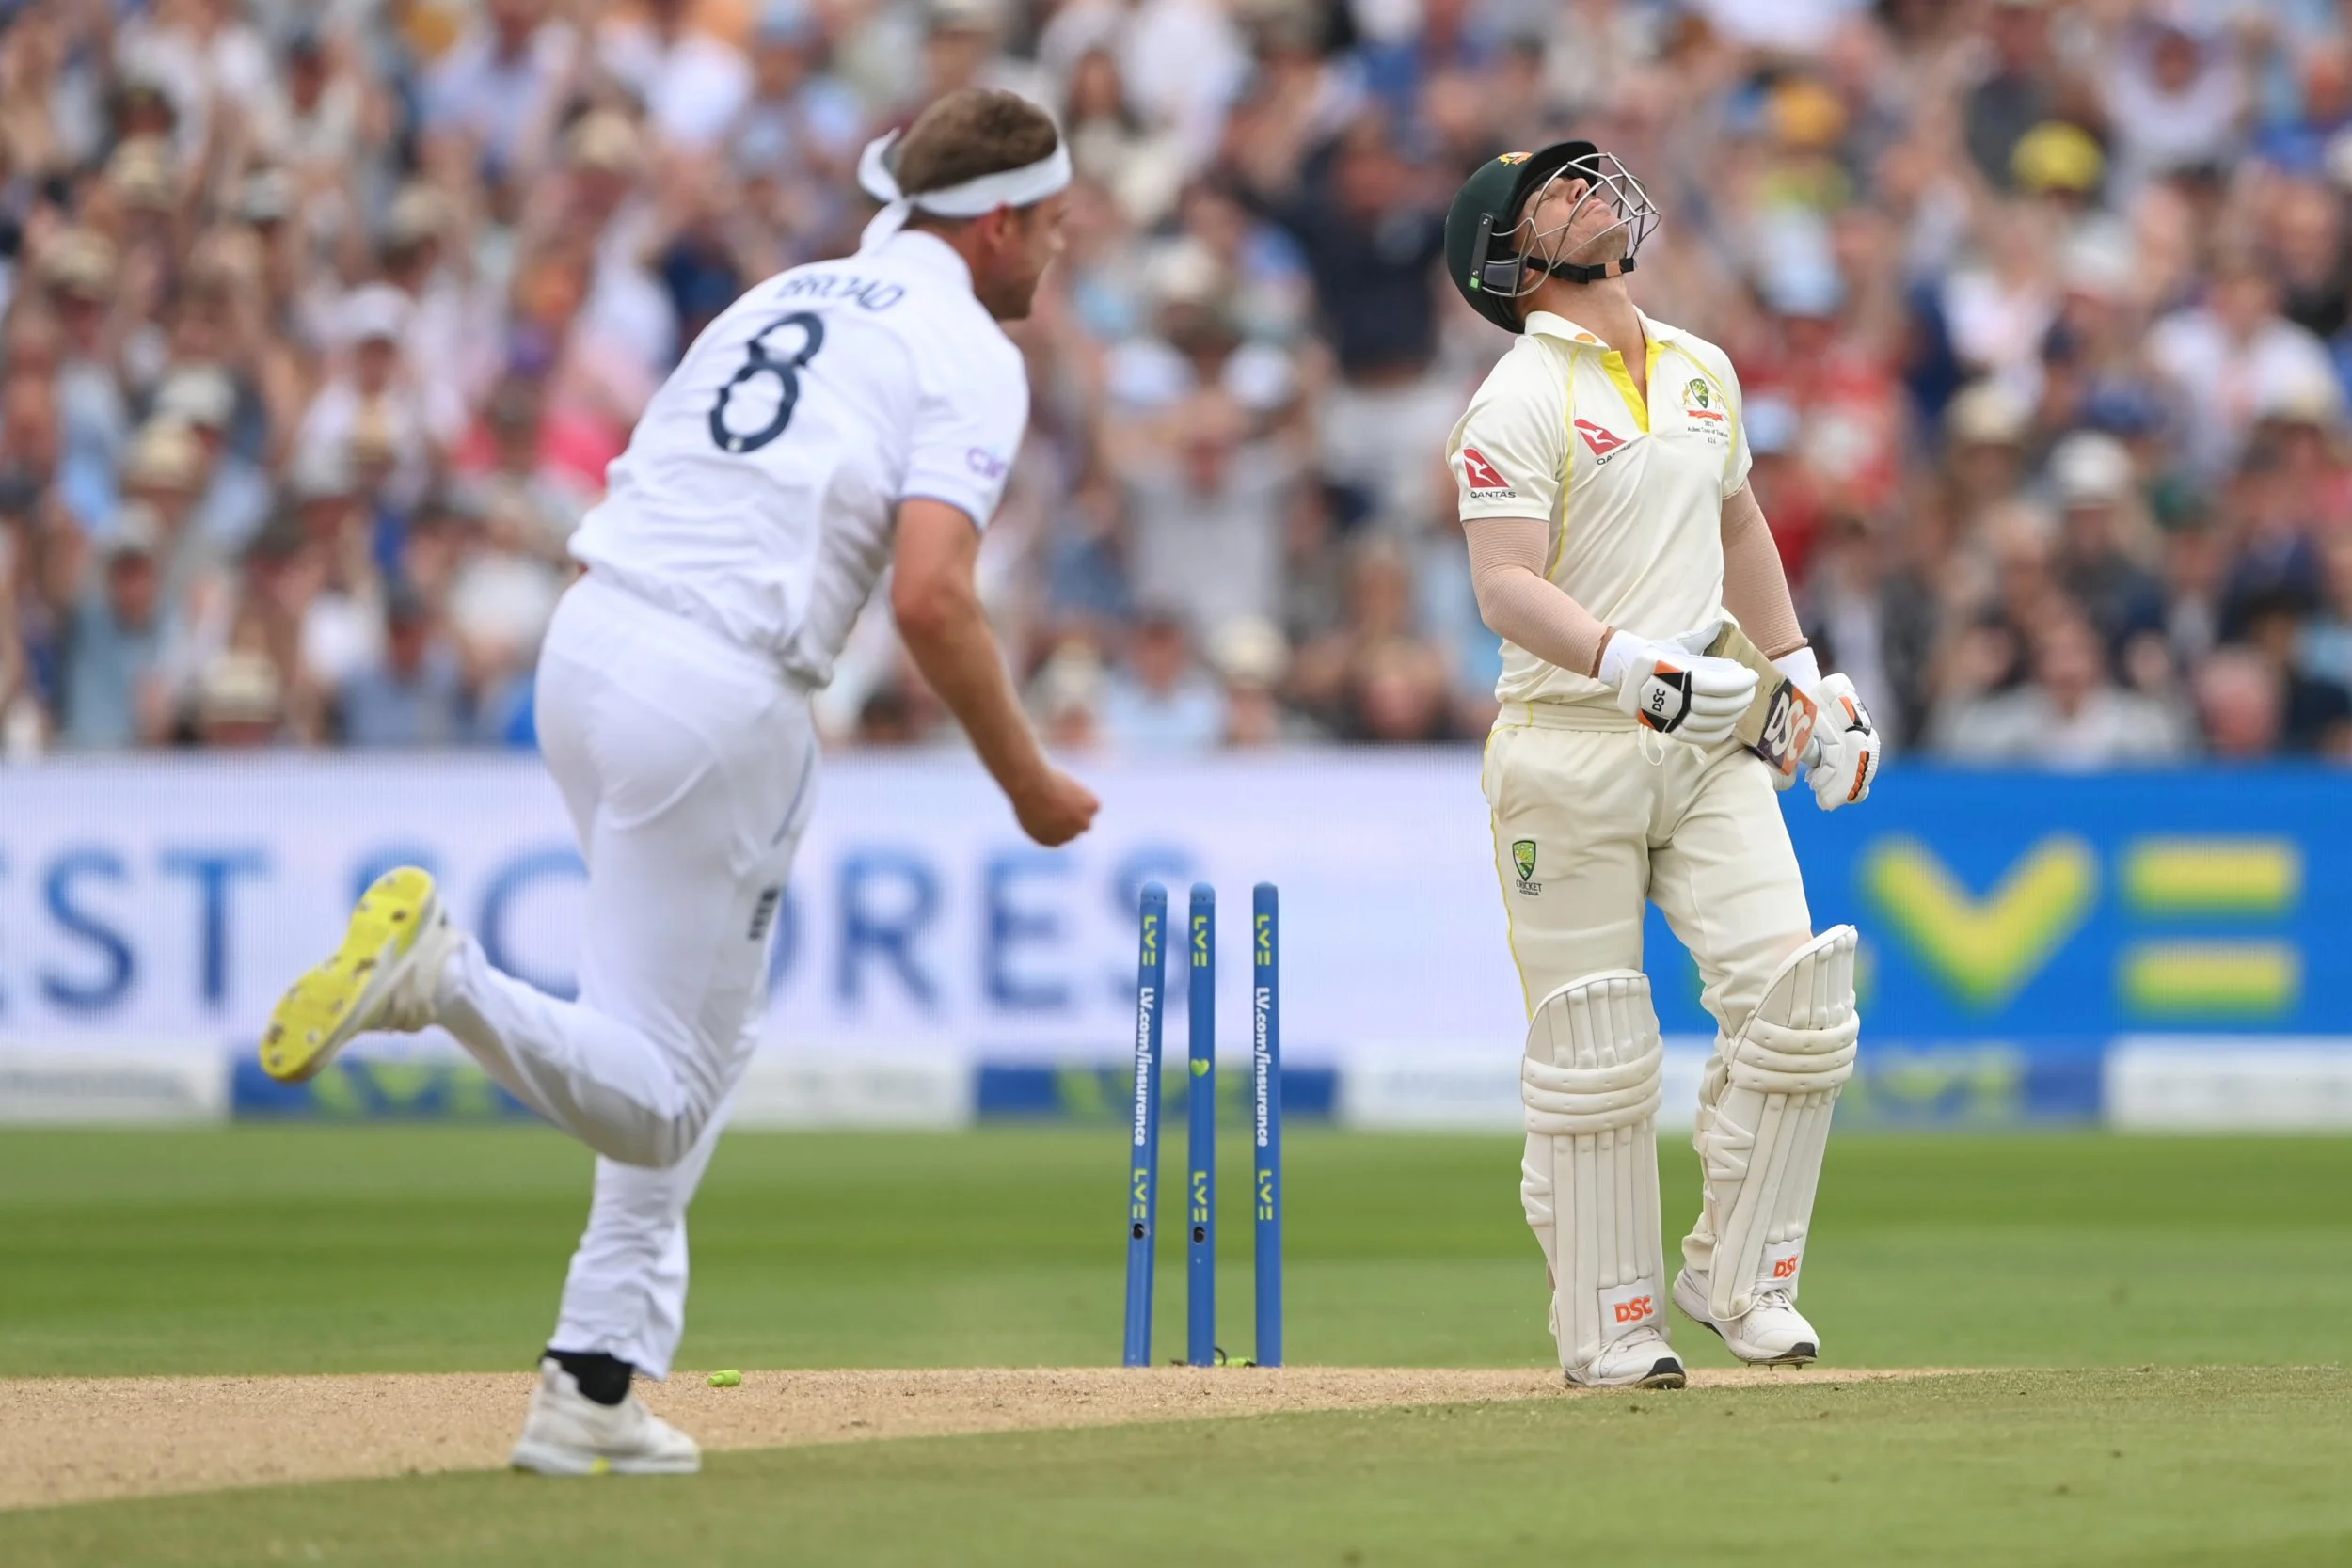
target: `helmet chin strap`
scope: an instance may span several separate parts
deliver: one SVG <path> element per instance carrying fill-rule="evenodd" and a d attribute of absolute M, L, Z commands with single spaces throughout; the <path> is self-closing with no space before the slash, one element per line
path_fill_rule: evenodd
<path fill-rule="evenodd" d="M 1574 284 L 1588 284 L 1629 273 L 1637 268 L 1635 258 L 1629 256 L 1611 261 L 1600 263 L 1579 263 L 1565 261 L 1546 261 L 1534 257 L 1525 258 L 1524 265 L 1528 268 Z"/>

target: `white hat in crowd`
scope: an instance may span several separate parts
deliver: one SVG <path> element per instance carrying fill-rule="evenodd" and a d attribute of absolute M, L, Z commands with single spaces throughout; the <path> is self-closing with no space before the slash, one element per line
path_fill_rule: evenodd
<path fill-rule="evenodd" d="M 223 431 L 232 422 L 236 403 L 235 385 L 228 373 L 215 364 L 185 366 L 167 374 L 157 393 L 154 412 L 160 417 L 175 420 L 199 430 Z"/>
<path fill-rule="evenodd" d="M 372 283 L 351 291 L 341 302 L 336 312 L 339 339 L 346 345 L 355 346 L 371 341 L 398 341 L 407 328 L 411 307 L 406 295 L 389 284 Z"/>
<path fill-rule="evenodd" d="M 1970 444 L 2012 445 L 2022 441 L 2031 420 L 2031 410 L 2014 391 L 1995 381 L 1984 379 L 1966 388 L 1954 397 L 1946 412 L 1947 430 L 1952 441 Z"/>
<path fill-rule="evenodd" d="M 2052 481 L 2061 504 L 2070 507 L 2096 505 L 2119 501 L 2130 493 L 2134 481 L 2133 462 L 2127 448 L 2113 436 L 2100 432 L 2083 431 L 2069 435 L 2055 448 L 2050 460 Z"/>

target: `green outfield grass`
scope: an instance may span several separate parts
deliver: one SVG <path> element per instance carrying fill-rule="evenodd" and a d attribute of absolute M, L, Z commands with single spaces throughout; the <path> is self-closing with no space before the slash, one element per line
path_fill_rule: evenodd
<path fill-rule="evenodd" d="M 0 1132 L 0 1374 L 507 1369 L 527 1366 L 547 1334 L 565 1259 L 585 1212 L 589 1157 L 549 1132 L 373 1128 L 164 1133 Z M 2071 1366 L 2344 1361 L 2352 1344 L 2352 1140 L 2154 1140 L 2052 1135 L 2013 1137 L 1840 1137 L 1833 1147 L 1805 1273 L 1805 1301 L 1837 1361 L 1850 1365 Z M 1123 1145 L 1098 1130 L 991 1131 L 961 1136 L 735 1135 L 724 1141 L 693 1214 L 694 1301 L 682 1364 L 757 1367 L 1107 1363 L 1117 1359 L 1123 1257 Z M 1518 1212 L 1515 1141 L 1294 1132 L 1289 1143 L 1291 1359 L 1329 1364 L 1541 1365 L 1549 1357 L 1541 1261 Z M 1238 1148 L 1226 1169 L 1220 1339 L 1239 1356 L 1249 1352 L 1249 1234 Z M 1182 1271 L 1171 1178 L 1161 1262 L 1160 1354 L 1182 1344 Z M 1678 1144 L 1663 1153 L 1669 1230 L 1678 1230 L 1696 1204 L 1696 1159 Z M 1682 1336 L 1700 1363 L 1725 1364 L 1707 1336 Z"/>
<path fill-rule="evenodd" d="M 1531 1562 L 1599 1548 L 1679 1563 L 1766 1552 L 1788 1562 L 2265 1563 L 2352 1561 L 2352 1140 L 2151 1140 L 2053 1136 L 1838 1138 L 1832 1149 L 1804 1289 L 1834 1364 L 2099 1369 L 1830 1388 L 1787 1386 L 1413 1412 L 1316 1416 L 717 1455 L 703 1478 L 572 1485 L 482 1475 L 288 1488 L 0 1514 L 0 1561 L 44 1562 Z M 368 1128 L 146 1134 L 0 1132 L 0 1375 L 510 1369 L 531 1363 L 585 1205 L 587 1157 L 546 1132 Z M 723 1144 L 693 1221 L 696 1271 L 685 1366 L 1107 1364 L 1118 1353 L 1123 1148 L 1101 1128 L 944 1136 L 737 1135 Z M 1515 1141 L 1299 1132 L 1291 1137 L 1290 1354 L 1294 1363 L 1548 1365 L 1541 1265 L 1517 1212 Z M 1223 1340 L 1248 1354 L 1248 1234 L 1239 1163 L 1227 1167 Z M 1161 1355 L 1181 1343 L 1181 1269 L 1171 1223 L 1162 1259 Z M 1693 1157 L 1666 1153 L 1667 1212 L 1677 1226 L 1696 1200 Z M 1677 1340 L 1697 1364 L 1721 1364 L 1720 1348 L 1677 1320 Z"/>

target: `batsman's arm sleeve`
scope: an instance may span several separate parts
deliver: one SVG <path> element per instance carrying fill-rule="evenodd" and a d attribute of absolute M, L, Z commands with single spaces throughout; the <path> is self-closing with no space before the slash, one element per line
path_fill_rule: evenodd
<path fill-rule="evenodd" d="M 1549 518 L 1558 515 L 1569 460 L 1567 376 L 1553 355 L 1525 340 L 1494 365 L 1450 436 L 1446 455 L 1456 484 L 1457 515 L 1462 520 Z M 1543 576 L 1545 562 L 1539 558 L 1534 569 Z"/>
<path fill-rule="evenodd" d="M 1799 624 L 1778 550 L 1766 519 L 1748 484 L 1742 483 L 1723 504 L 1721 527 L 1724 571 L 1723 603 L 1749 639 L 1768 658 L 1778 659 L 1808 643 Z"/>
<path fill-rule="evenodd" d="M 1595 674 L 1608 630 L 1584 607 L 1544 576 L 1550 528 L 1541 519 L 1519 517 L 1483 517 L 1465 521 L 1474 591 L 1484 623 L 1499 636 L 1555 666 L 1583 674 Z"/>

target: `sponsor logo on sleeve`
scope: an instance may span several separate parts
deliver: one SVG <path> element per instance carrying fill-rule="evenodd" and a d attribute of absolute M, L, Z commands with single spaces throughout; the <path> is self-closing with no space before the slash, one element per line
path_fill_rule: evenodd
<path fill-rule="evenodd" d="M 1008 465 L 1005 459 L 990 450 L 975 447 L 967 450 L 966 460 L 968 468 L 975 476 L 993 482 L 1005 476 Z"/>
<path fill-rule="evenodd" d="M 1510 483 L 1478 449 L 1465 446 L 1461 452 L 1465 480 L 1472 497 L 1482 499 L 1516 499 L 1516 492 Z"/>

